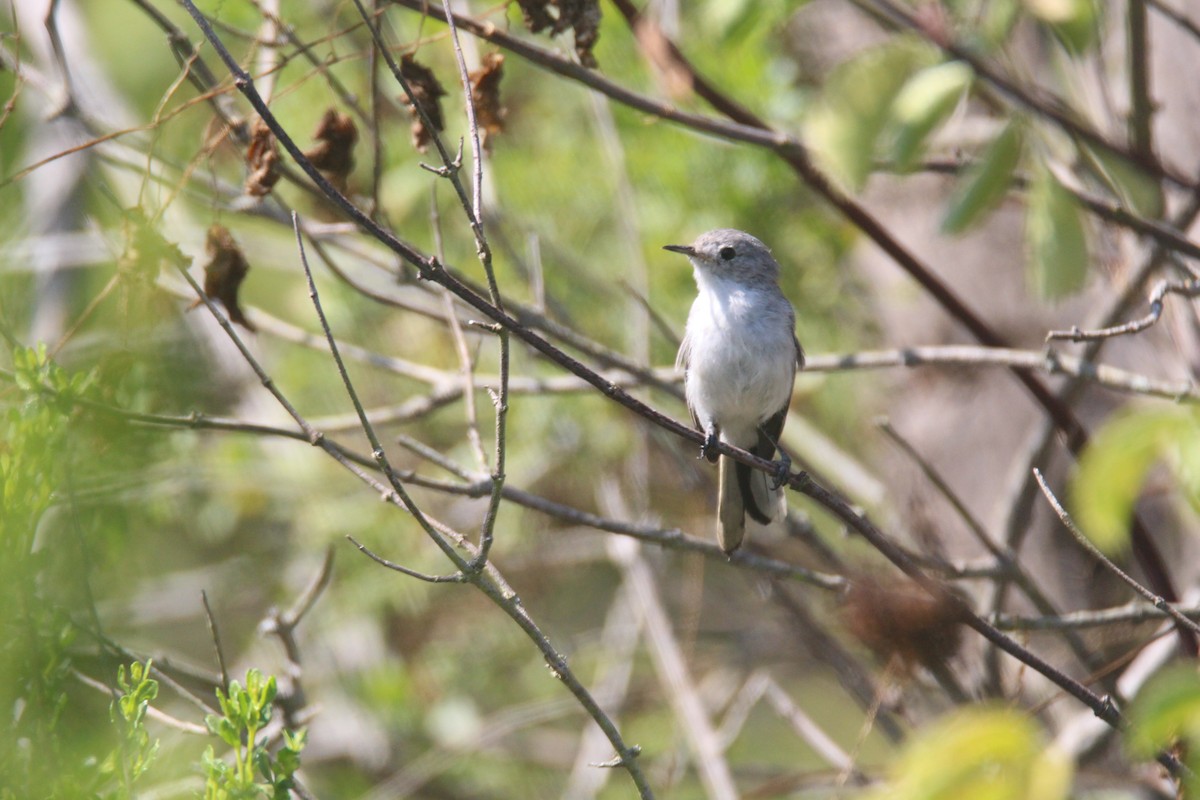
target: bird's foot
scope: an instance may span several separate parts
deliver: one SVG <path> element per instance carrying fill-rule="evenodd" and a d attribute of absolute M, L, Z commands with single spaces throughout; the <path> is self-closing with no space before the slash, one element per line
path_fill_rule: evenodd
<path fill-rule="evenodd" d="M 792 462 L 790 457 L 780 449 L 780 457 L 776 465 L 771 486 L 772 490 L 777 490 L 789 482 Z"/>

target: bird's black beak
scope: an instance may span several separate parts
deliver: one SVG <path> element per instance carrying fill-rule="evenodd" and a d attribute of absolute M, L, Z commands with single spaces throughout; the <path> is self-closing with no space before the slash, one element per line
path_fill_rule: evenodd
<path fill-rule="evenodd" d="M 695 255 L 696 253 L 695 249 L 691 246 L 685 245 L 665 245 L 662 249 L 669 251 L 680 253 L 690 257 Z"/>

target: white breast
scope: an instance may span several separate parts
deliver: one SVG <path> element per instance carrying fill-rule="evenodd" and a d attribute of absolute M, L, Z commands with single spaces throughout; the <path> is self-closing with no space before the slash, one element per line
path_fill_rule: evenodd
<path fill-rule="evenodd" d="M 796 357 L 791 306 L 778 290 L 750 289 L 709 279 L 701 288 L 689 314 L 685 343 L 680 355 L 687 360 L 686 397 L 701 424 L 716 423 L 722 430 L 724 439 L 744 446 L 754 441 L 757 427 L 787 403 L 792 391 Z"/>

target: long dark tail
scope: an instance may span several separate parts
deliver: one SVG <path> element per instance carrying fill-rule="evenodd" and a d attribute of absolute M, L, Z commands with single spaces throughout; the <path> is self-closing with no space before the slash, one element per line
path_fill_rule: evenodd
<path fill-rule="evenodd" d="M 770 476 L 722 456 L 719 461 L 718 536 L 721 547 L 729 555 L 742 544 L 744 536 L 745 515 L 749 515 L 755 521 L 765 525 L 772 520 L 777 503 L 778 493 L 770 488 Z"/>
<path fill-rule="evenodd" d="M 740 473 L 744 467 L 725 457 L 719 458 L 718 538 L 719 544 L 726 554 L 731 554 L 741 545 L 744 535 L 744 526 L 745 506 L 743 498 L 749 496 L 749 492 L 743 491 Z"/>

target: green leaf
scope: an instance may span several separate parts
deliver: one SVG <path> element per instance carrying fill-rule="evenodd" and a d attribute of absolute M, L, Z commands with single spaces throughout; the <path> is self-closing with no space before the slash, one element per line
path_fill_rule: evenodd
<path fill-rule="evenodd" d="M 900 169 L 909 169 L 924 151 L 925 141 L 932 131 L 952 113 L 971 84 L 973 73 L 970 67 L 958 60 L 922 69 L 911 76 L 897 95 L 891 110 L 892 121 L 898 128 L 892 151 L 893 158 Z"/>
<path fill-rule="evenodd" d="M 212 714 L 208 714 L 205 719 L 206 725 L 210 732 L 222 739 L 225 743 L 233 747 L 240 746 L 240 740 L 239 729 L 229 718 Z"/>
<path fill-rule="evenodd" d="M 1000 202 L 1008 191 L 1013 173 L 1019 163 L 1023 147 L 1022 125 L 1019 120 L 1012 120 L 990 144 L 977 164 L 962 178 L 949 202 L 947 213 L 942 222 L 942 230 L 949 234 L 958 234 L 967 230 Z"/>
<path fill-rule="evenodd" d="M 892 779 L 873 796 L 893 800 L 956 800 L 960 798 L 985 798 L 989 800 L 1059 800 L 1067 796 L 1071 781 L 1072 767 L 1069 759 L 1046 745 L 1038 728 L 1029 717 L 1010 709 L 978 707 L 955 712 L 921 732 L 909 745 L 894 765 Z"/>
<path fill-rule="evenodd" d="M 1023 0 L 1026 9 L 1037 19 L 1050 27 L 1069 50 L 1078 53 L 1084 53 L 1095 44 L 1099 30 L 1099 7 L 1095 0 Z"/>
<path fill-rule="evenodd" d="M 816 162 L 838 180 L 855 190 L 861 189 L 875 163 L 876 141 L 888 120 L 895 97 L 913 70 L 931 61 L 933 51 L 907 40 L 900 40 L 869 50 L 835 69 L 824 86 L 821 97 L 807 117 L 805 132 Z"/>
<path fill-rule="evenodd" d="M 1177 738 L 1184 737 L 1194 740 L 1200 735 L 1200 676 L 1193 667 L 1181 666 L 1164 671 L 1149 681 L 1133 701 L 1129 711 L 1130 726 L 1125 737 L 1132 754 L 1138 757 L 1149 757 L 1172 744 Z"/>
<path fill-rule="evenodd" d="M 1088 261 L 1087 243 L 1082 209 L 1074 198 L 1047 167 L 1040 165 L 1034 171 L 1029 190 L 1026 214 L 1026 241 L 1028 249 L 1029 284 L 1038 296 L 1049 299 L 1057 299 L 1078 291 L 1086 281 Z"/>
<path fill-rule="evenodd" d="M 1107 553 L 1120 552 L 1127 544 L 1130 519 L 1148 471 L 1153 464 L 1166 457 L 1178 468 L 1181 454 L 1194 453 L 1200 442 L 1200 425 L 1192 412 L 1179 408 L 1155 408 L 1131 411 L 1116 416 L 1098 431 L 1081 457 L 1070 487 L 1071 506 L 1074 518 L 1084 532 L 1098 548 Z"/>
<path fill-rule="evenodd" d="M 1160 184 L 1137 165 L 1116 154 L 1101 148 L 1092 148 L 1084 145 L 1078 148 L 1090 172 L 1107 185 L 1117 196 L 1125 206 L 1142 216 L 1150 218 L 1159 218 L 1163 211 L 1163 195 Z"/>

